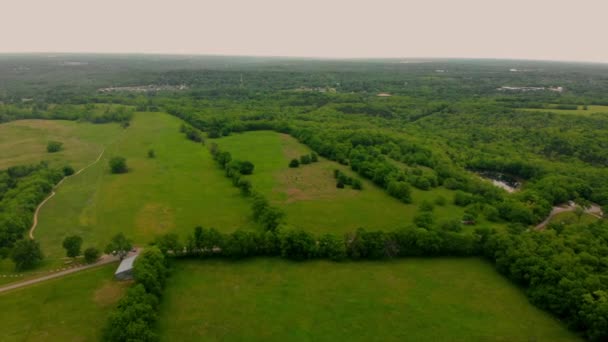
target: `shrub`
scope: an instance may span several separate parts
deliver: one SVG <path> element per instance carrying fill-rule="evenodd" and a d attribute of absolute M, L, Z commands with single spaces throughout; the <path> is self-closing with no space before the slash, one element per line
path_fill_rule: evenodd
<path fill-rule="evenodd" d="M 49 141 L 47 145 L 47 152 L 52 153 L 58 152 L 62 150 L 63 143 L 55 141 Z"/>
<path fill-rule="evenodd" d="M 295 168 L 299 167 L 300 163 L 298 160 L 299 159 L 292 159 L 289 164 L 290 169 L 291 168 Z"/>
<path fill-rule="evenodd" d="M 312 258 L 316 253 L 316 245 L 314 237 L 308 232 L 301 230 L 287 230 L 281 236 L 281 255 L 286 258 L 296 260 L 304 260 Z"/>
<path fill-rule="evenodd" d="M 249 175 L 253 173 L 255 167 L 254 164 L 248 161 L 243 161 L 239 163 L 239 172 L 244 175 Z"/>
<path fill-rule="evenodd" d="M 126 160 L 124 157 L 117 156 L 110 159 L 109 164 L 112 173 L 116 174 L 125 173 L 128 171 Z"/>
<path fill-rule="evenodd" d="M 310 155 L 302 155 L 300 158 L 300 163 L 305 165 L 306 164 L 310 164 L 311 162 L 311 160 Z"/>
<path fill-rule="evenodd" d="M 317 154 L 313 152 L 313 153 L 310 154 L 310 158 L 311 162 L 318 162 L 318 156 Z"/>
<path fill-rule="evenodd" d="M 67 256 L 72 258 L 76 257 L 80 255 L 82 242 L 82 238 L 80 236 L 74 235 L 73 236 L 69 236 L 64 239 L 62 245 L 65 250 L 66 250 L 66 254 Z"/>
<path fill-rule="evenodd" d="M 64 166 L 62 170 L 64 175 L 67 176 L 73 175 L 75 173 L 74 169 L 70 166 L 68 165 L 69 166 Z"/>
<path fill-rule="evenodd" d="M 89 264 L 93 263 L 97 261 L 100 255 L 100 254 L 99 250 L 94 247 L 88 247 L 84 252 L 84 256 L 85 262 Z"/>
<path fill-rule="evenodd" d="M 155 151 L 153 149 L 149 149 L 147 154 L 148 158 L 155 158 L 156 154 L 155 156 Z"/>

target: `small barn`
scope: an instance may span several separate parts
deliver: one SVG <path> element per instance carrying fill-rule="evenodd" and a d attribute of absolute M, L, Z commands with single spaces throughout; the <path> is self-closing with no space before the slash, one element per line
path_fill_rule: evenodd
<path fill-rule="evenodd" d="M 138 255 L 133 255 L 122 260 L 118 268 L 115 273 L 115 278 L 118 280 L 129 280 L 133 279 L 133 268 L 134 262 L 137 256 Z"/>

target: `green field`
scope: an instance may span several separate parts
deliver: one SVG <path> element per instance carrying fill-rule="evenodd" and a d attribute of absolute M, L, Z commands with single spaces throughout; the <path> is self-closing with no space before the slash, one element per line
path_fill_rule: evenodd
<path fill-rule="evenodd" d="M 273 259 L 258 259 L 233 263 L 219 261 L 177 261 L 162 301 L 159 326 L 162 341 L 334 341 L 338 340 L 377 341 L 577 341 L 580 340 L 549 315 L 533 307 L 519 289 L 500 276 L 489 264 L 478 259 L 410 259 L 386 262 L 334 263 L 322 261 L 296 263 Z"/>
<path fill-rule="evenodd" d="M 116 139 L 123 130 L 118 124 L 97 124 L 60 120 L 19 120 L 0 125 L 0 170 L 16 165 L 36 164 L 43 160 L 49 162 L 53 166 L 61 167 L 68 164 L 77 169 L 81 168 L 95 160 L 104 147 Z M 46 149 L 47 143 L 52 140 L 63 142 L 63 150 L 55 153 L 48 153 Z"/>
<path fill-rule="evenodd" d="M 101 161 L 80 174 L 65 181 L 57 191 L 57 195 L 48 202 L 41 210 L 35 236 L 41 243 L 47 258 L 61 258 L 64 253 L 60 243 L 66 235 L 77 234 L 83 237 L 85 246 L 92 245 L 103 248 L 114 234 L 123 232 L 138 245 L 148 244 L 159 233 L 175 232 L 184 237 L 197 225 L 216 228 L 225 232 L 230 232 L 238 228 L 251 228 L 250 205 L 223 175 L 222 171 L 217 168 L 208 151 L 202 146 L 187 140 L 179 131 L 180 119 L 162 113 L 137 113 L 128 129 L 106 151 Z M 129 170 L 127 174 L 114 175 L 109 172 L 108 160 L 117 154 L 127 159 Z M 147 158 L 148 149 L 155 149 L 156 158 Z"/>
<path fill-rule="evenodd" d="M 579 219 L 574 212 L 563 212 L 557 214 L 551 218 L 550 223 L 562 223 L 567 225 L 576 224 L 588 224 L 596 222 L 598 218 L 588 213 L 584 213 Z"/>
<path fill-rule="evenodd" d="M 123 295 L 128 284 L 112 281 L 116 263 L 102 267 L 88 270 L 57 279 L 0 294 L 0 303 L 3 313 L 0 323 L 0 340 L 5 342 L 12 341 L 99 341 L 101 329 L 114 305 Z"/>
<path fill-rule="evenodd" d="M 550 108 L 525 108 L 526 111 L 545 112 L 550 112 L 559 114 L 582 115 L 592 115 L 596 114 L 601 113 L 608 115 L 608 106 L 590 105 L 587 110 L 583 110 L 583 106 L 578 106 L 578 109 L 574 110 Z"/>
<path fill-rule="evenodd" d="M 413 204 L 407 205 L 391 197 L 382 189 L 370 182 L 358 176 L 347 167 L 323 158 L 317 163 L 302 165 L 298 168 L 289 168 L 288 164 L 291 159 L 311 152 L 307 147 L 288 135 L 267 131 L 257 131 L 233 135 L 216 140 L 221 149 L 230 152 L 235 159 L 248 160 L 255 164 L 254 174 L 250 176 L 254 188 L 267 196 L 285 210 L 287 224 L 317 233 L 331 232 L 344 233 L 359 228 L 391 230 L 410 224 L 418 209 L 417 205 L 424 200 L 433 201 L 441 195 L 450 203 L 454 192 L 443 188 L 426 191 L 412 189 Z M 359 191 L 348 188 L 337 190 L 333 172 L 337 167 L 350 176 L 361 179 L 365 189 Z M 449 204 L 435 207 L 435 214 L 442 219 L 461 219 L 463 212 L 462 208 Z"/>

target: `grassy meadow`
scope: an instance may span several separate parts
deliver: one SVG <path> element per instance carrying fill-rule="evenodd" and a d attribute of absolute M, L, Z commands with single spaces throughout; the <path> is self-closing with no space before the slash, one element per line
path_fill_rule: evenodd
<path fill-rule="evenodd" d="M 0 322 L 0 340 L 5 342 L 14 341 L 99 341 L 101 329 L 105 323 L 108 315 L 118 301 L 125 293 L 128 282 L 117 282 L 112 279 L 116 264 L 105 266 L 84 271 L 23 288 L 14 290 L 0 294 L 0 306 L 4 313 Z"/>
<path fill-rule="evenodd" d="M 550 223 L 562 223 L 567 225 L 576 224 L 590 224 L 595 222 L 599 219 L 591 214 L 585 213 L 581 215 L 580 219 L 574 212 L 570 211 L 571 212 L 564 212 L 556 214 L 555 216 L 551 218 Z"/>
<path fill-rule="evenodd" d="M 11 122 L 0 124 L 0 170 L 16 165 L 35 164 L 41 161 L 48 161 L 51 166 L 59 167 L 70 164 L 75 169 L 79 169 L 94 161 L 104 148 L 118 137 L 123 130 L 117 123 L 101 124 L 96 124 L 72 121 L 58 120 L 20 120 Z M 58 141 L 63 143 L 63 149 L 55 153 L 48 153 L 46 149 L 48 141 Z"/>
<path fill-rule="evenodd" d="M 254 174 L 249 176 L 254 188 L 267 196 L 275 203 L 285 210 L 287 224 L 316 233 L 334 232 L 343 233 L 359 228 L 391 230 L 411 223 L 418 210 L 418 204 L 425 200 L 432 202 L 440 196 L 445 198 L 448 204 L 435 207 L 436 216 L 445 219 L 461 219 L 464 209 L 450 204 L 453 197 L 453 191 L 442 188 L 425 191 L 412 188 L 413 204 L 405 204 L 389 196 L 386 192 L 369 181 L 362 178 L 345 166 L 323 158 L 317 163 L 302 165 L 298 168 L 288 168 L 289 160 L 312 152 L 307 147 L 288 135 L 267 131 L 255 131 L 238 134 L 215 140 L 222 150 L 230 152 L 235 159 L 248 160 L 255 164 Z M 344 189 L 337 189 L 333 173 L 333 169 L 339 169 L 353 178 L 359 178 L 363 183 L 363 191 L 353 190 L 348 186 Z"/>
<path fill-rule="evenodd" d="M 215 260 L 201 261 L 197 260 L 176 262 L 161 304 L 159 327 L 161 341 L 334 341 L 338 340 L 377 341 L 541 341 L 554 342 L 579 341 L 579 339 L 548 314 L 532 306 L 521 291 L 497 273 L 490 264 L 478 259 L 412 259 L 383 262 L 334 263 L 322 261 L 295 263 L 277 259 L 256 259 L 242 262 L 228 262 Z"/>
<path fill-rule="evenodd" d="M 526 111 L 545 112 L 550 112 L 558 114 L 580 115 L 587 116 L 596 114 L 601 113 L 608 115 L 608 106 L 594 105 L 589 105 L 586 111 L 585 109 L 584 111 L 583 106 L 578 106 L 578 109 L 569 109 L 545 108 L 525 108 Z"/>
<path fill-rule="evenodd" d="M 180 120 L 163 113 L 137 113 L 130 126 L 106 151 L 101 161 L 80 174 L 65 181 L 57 191 L 56 195 L 41 210 L 35 236 L 41 243 L 47 258 L 55 259 L 63 257 L 64 251 L 60 243 L 66 235 L 77 234 L 83 237 L 85 246 L 92 245 L 103 248 L 114 234 L 123 232 L 140 246 L 151 241 L 159 233 L 176 232 L 183 237 L 197 225 L 216 228 L 223 231 L 230 232 L 238 228 L 252 228 L 250 205 L 222 174 L 205 148 L 186 139 L 179 131 Z M 118 155 L 126 158 L 129 170 L 126 174 L 110 174 L 107 160 Z M 148 149 L 155 149 L 156 158 L 147 158 Z"/>

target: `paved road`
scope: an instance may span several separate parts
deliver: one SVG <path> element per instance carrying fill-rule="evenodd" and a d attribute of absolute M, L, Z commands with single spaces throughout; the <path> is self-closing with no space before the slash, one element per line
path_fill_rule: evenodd
<path fill-rule="evenodd" d="M 97 263 L 73 268 L 66 270 L 54 273 L 44 276 L 20 282 L 6 285 L 0 287 L 0 293 L 27 286 L 48 280 L 64 276 L 73 273 L 96 267 L 119 261 L 118 257 L 106 255 L 101 258 Z"/>

